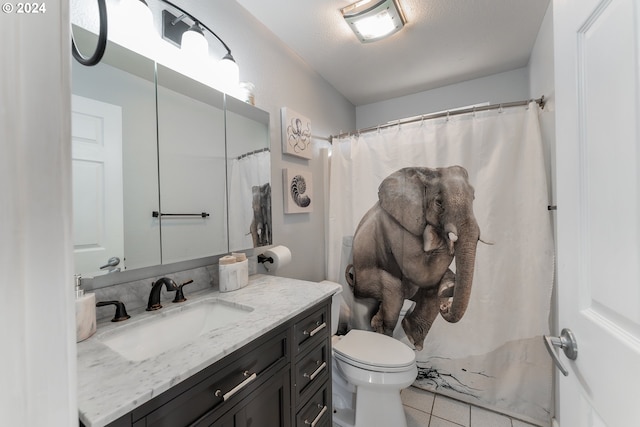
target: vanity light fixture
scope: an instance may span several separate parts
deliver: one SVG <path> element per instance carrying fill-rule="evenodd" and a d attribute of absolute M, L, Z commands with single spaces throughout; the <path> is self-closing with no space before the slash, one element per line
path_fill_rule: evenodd
<path fill-rule="evenodd" d="M 214 32 L 199 20 L 178 6 L 167 0 L 161 0 L 180 12 L 182 15 L 176 16 L 164 9 L 162 13 L 163 19 L 162 34 L 163 38 L 179 47 L 183 50 L 193 52 L 192 48 L 201 53 L 199 55 L 208 55 L 208 43 L 204 35 L 204 29 L 216 38 L 222 45 L 227 52 L 217 65 L 221 71 L 221 78 L 224 82 L 224 86 L 230 88 L 237 88 L 239 84 L 239 68 L 232 55 L 230 49 L 224 41 Z M 183 21 L 187 18 L 194 23 L 189 25 Z"/>
<path fill-rule="evenodd" d="M 366 0 L 361 0 L 355 3 L 341 9 L 340 10 L 345 20 L 361 42 L 366 43 L 376 41 L 391 35 L 401 30 L 407 21 L 397 0 L 384 0 L 380 1 Z"/>

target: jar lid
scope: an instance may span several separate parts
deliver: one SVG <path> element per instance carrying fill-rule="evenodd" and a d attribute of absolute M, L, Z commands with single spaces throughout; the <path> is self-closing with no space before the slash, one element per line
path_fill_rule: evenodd
<path fill-rule="evenodd" d="M 227 255 L 228 256 L 224 256 L 219 259 L 219 264 L 222 265 L 227 265 L 232 264 L 236 262 L 236 258 L 235 256 Z"/>

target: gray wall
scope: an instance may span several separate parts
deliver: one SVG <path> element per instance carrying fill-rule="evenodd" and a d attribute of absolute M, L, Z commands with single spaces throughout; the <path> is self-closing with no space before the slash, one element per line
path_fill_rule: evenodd
<path fill-rule="evenodd" d="M 356 123 L 358 129 L 385 123 L 391 121 L 414 116 L 487 102 L 494 104 L 521 100 L 529 98 L 528 68 L 526 67 L 481 78 L 467 81 L 380 102 L 359 106 L 356 109 L 357 118 Z"/>

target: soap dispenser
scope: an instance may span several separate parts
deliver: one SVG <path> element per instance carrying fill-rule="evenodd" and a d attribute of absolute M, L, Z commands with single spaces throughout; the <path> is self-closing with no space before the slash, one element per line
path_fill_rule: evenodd
<path fill-rule="evenodd" d="M 94 293 L 89 293 L 85 294 L 83 289 L 81 289 L 81 275 L 74 275 L 75 289 L 75 293 L 76 297 L 75 301 L 76 315 L 76 342 L 80 342 L 90 337 L 95 333 L 97 328 L 96 321 L 96 302 Z"/>

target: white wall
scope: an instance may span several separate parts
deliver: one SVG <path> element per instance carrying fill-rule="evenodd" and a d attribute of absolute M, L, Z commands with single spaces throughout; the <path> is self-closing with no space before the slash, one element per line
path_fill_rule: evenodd
<path fill-rule="evenodd" d="M 2 61 L 0 67 L 0 178 L 0 269 L 3 281 L 0 308 L 3 317 L 2 348 L 0 356 L 0 426 L 41 426 L 64 427 L 77 425 L 75 324 L 73 284 L 71 222 L 70 67 L 68 2 L 46 2 L 46 13 L 37 15 L 0 13 L 0 39 L 2 43 Z"/>
<path fill-rule="evenodd" d="M 528 66 L 529 73 L 530 91 L 531 96 L 539 97 L 542 93 L 548 101 L 540 116 L 542 139 L 545 145 L 550 198 L 549 204 L 556 205 L 555 178 L 556 174 L 555 151 L 555 97 L 554 64 L 553 12 L 553 1 L 549 5 L 532 52 Z M 554 290 L 552 295 L 550 323 L 551 331 L 555 332 L 559 331 L 557 320 L 558 309 L 556 284 L 554 284 Z M 557 373 L 554 368 L 555 379 L 554 384 L 554 407 L 558 408 L 558 397 Z M 555 214 L 552 210 L 550 215 L 553 222 L 554 236 L 556 227 Z"/>
<path fill-rule="evenodd" d="M 555 100 L 554 73 L 553 28 L 553 5 L 551 1 L 543 21 L 533 48 L 528 66 L 529 80 L 529 96 L 537 98 L 543 94 L 547 102 L 540 116 L 542 138 L 547 146 L 547 162 L 550 186 L 549 191 L 555 201 L 555 189 L 552 183 L 556 181 L 554 176 L 555 168 Z"/>
<path fill-rule="evenodd" d="M 373 126 L 391 121 L 414 116 L 487 102 L 494 104 L 523 100 L 529 98 L 529 90 L 528 71 L 526 67 L 467 81 L 409 95 L 371 104 L 356 107 L 356 124 L 358 129 Z"/>

